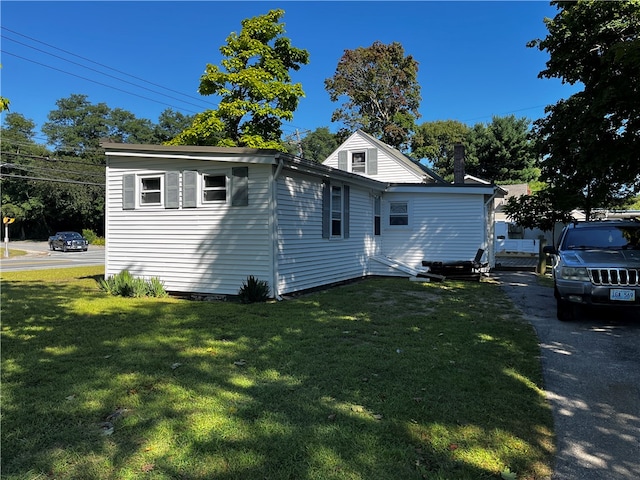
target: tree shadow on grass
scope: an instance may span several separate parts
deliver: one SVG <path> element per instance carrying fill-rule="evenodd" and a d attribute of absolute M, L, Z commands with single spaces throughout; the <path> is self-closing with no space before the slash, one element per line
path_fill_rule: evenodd
<path fill-rule="evenodd" d="M 110 299 L 95 290 L 78 291 L 77 285 L 7 283 L 3 284 L 3 422 L 3 472 L 12 479 L 33 471 L 69 478 L 109 478 L 153 472 L 154 478 L 215 479 L 271 478 L 275 479 L 350 478 L 402 479 L 421 478 L 496 478 L 496 470 L 474 457 L 476 450 L 504 446 L 496 455 L 516 472 L 530 456 L 527 448 L 550 449 L 544 407 L 520 370 L 525 353 L 510 337 L 509 324 L 488 328 L 487 322 L 467 319 L 464 309 L 452 311 L 458 318 L 438 318 L 438 305 L 421 301 L 417 285 L 406 295 L 383 282 L 374 287 L 342 287 L 339 291 L 321 292 L 289 302 L 253 305 L 141 299 Z M 452 320 L 465 331 L 466 345 L 453 340 Z M 510 403 L 540 417 L 513 422 L 523 411 L 511 411 Z M 508 376 L 506 391 L 491 391 L 495 378 Z M 372 288 L 366 298 L 377 298 L 364 304 L 357 300 L 362 288 Z M 114 433 L 104 436 L 99 425 L 110 421 Z M 474 357 L 458 355 L 464 349 L 476 349 Z M 479 371 L 469 358 L 485 362 L 485 368 Z M 486 403 L 469 406 L 478 397 Z M 532 424 L 541 432 L 529 432 Z"/>

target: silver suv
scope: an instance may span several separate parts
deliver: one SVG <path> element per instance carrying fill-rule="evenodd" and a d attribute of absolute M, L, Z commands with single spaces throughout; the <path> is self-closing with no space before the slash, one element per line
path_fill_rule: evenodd
<path fill-rule="evenodd" d="M 640 222 L 628 220 L 608 220 L 606 221 L 579 222 L 568 225 L 563 229 L 557 247 L 545 247 L 545 252 L 551 254 L 553 259 L 554 296 L 557 302 L 557 319 L 562 320 L 571 320 L 579 315 L 580 308 L 586 305 L 613 307 L 640 307 Z"/>

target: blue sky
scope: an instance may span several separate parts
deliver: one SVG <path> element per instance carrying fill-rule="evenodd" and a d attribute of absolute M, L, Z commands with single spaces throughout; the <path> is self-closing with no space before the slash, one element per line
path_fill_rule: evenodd
<path fill-rule="evenodd" d="M 73 94 L 86 94 L 91 103 L 105 102 L 110 108 L 121 108 L 156 122 L 161 111 L 169 107 L 189 115 L 216 106 L 216 99 L 197 94 L 199 79 L 207 63 L 220 65 L 220 49 L 230 32 L 241 30 L 241 20 L 283 8 L 286 33 L 294 46 L 310 51 L 310 63 L 293 74 L 294 81 L 301 83 L 306 94 L 292 120 L 284 125 L 284 134 L 302 133 L 324 126 L 335 132 L 339 126 L 331 122 L 331 114 L 340 104 L 331 102 L 323 81 L 332 76 L 344 50 L 370 46 L 374 41 L 402 43 L 406 55 L 412 55 L 419 63 L 418 79 L 422 95 L 419 123 L 436 120 L 455 119 L 471 125 L 490 122 L 492 117 L 512 114 L 533 120 L 544 116 L 544 107 L 577 91 L 578 87 L 563 84 L 558 79 L 537 79 L 547 60 L 547 54 L 526 46 L 528 41 L 548 34 L 542 19 L 556 15 L 556 9 L 544 1 L 496 1 L 384 2 L 292 1 L 278 2 L 212 1 L 178 2 L 173 1 L 43 2 L 2 0 L 1 6 L 2 45 L 1 95 L 10 99 L 12 112 L 21 113 L 41 126 L 57 100 Z"/>

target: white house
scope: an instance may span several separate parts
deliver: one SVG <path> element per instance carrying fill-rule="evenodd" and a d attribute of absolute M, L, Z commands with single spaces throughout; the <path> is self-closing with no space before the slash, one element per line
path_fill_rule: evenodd
<path fill-rule="evenodd" d="M 381 216 L 383 220 L 379 255 L 417 268 L 423 260 L 448 262 L 473 259 L 479 247 L 485 250 L 485 259 L 490 266 L 494 265 L 494 243 L 493 225 L 494 198 L 505 193 L 494 185 L 486 182 L 478 183 L 464 181 L 464 173 L 452 184 L 447 182 L 421 163 L 417 162 L 359 129 L 354 133 L 324 161 L 325 165 L 365 176 L 388 184 L 381 202 Z M 395 273 L 386 269 L 381 270 L 377 264 L 372 264 L 373 273 L 388 274 Z"/>
<path fill-rule="evenodd" d="M 268 281 L 275 298 L 294 292 L 371 275 L 412 276 L 422 270 L 421 260 L 464 260 L 473 258 L 479 247 L 492 253 L 490 225 L 495 187 L 484 185 L 453 185 L 363 132 L 357 132 L 322 165 L 276 151 L 240 148 L 140 145 L 106 143 L 106 237 L 105 276 L 109 277 L 127 269 L 135 276 L 160 278 L 169 292 L 235 295 L 249 275 Z M 331 163 L 346 154 L 349 160 L 346 168 L 331 167 Z M 359 152 L 364 151 L 365 170 L 361 172 Z"/>

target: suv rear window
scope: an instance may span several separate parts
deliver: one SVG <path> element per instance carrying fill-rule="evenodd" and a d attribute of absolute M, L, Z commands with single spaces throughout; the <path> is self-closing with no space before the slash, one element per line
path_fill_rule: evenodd
<path fill-rule="evenodd" d="M 640 224 L 637 226 L 616 226 L 576 228 L 568 230 L 561 246 L 561 250 L 584 249 L 627 249 L 629 248 L 636 249 L 640 248 Z"/>

